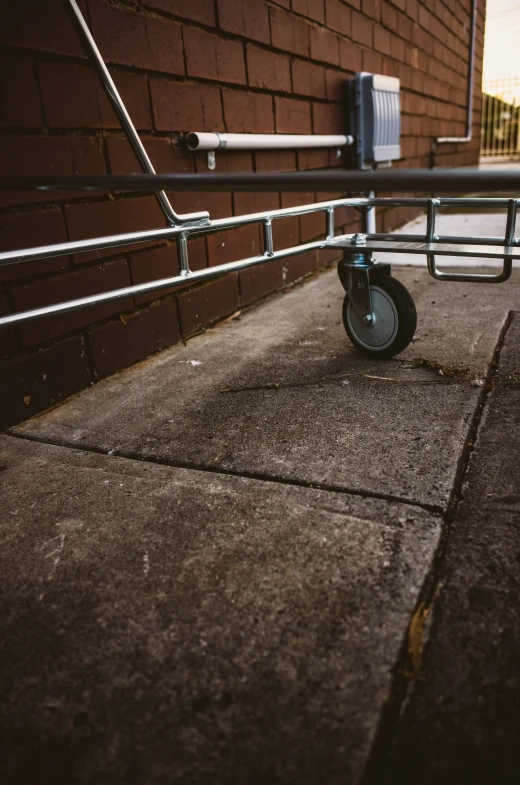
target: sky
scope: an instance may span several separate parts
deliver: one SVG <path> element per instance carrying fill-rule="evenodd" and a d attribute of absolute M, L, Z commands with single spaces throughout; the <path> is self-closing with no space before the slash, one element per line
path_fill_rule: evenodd
<path fill-rule="evenodd" d="M 520 0 L 487 0 L 484 54 L 483 79 L 484 84 L 487 80 L 513 76 L 520 78 Z"/>

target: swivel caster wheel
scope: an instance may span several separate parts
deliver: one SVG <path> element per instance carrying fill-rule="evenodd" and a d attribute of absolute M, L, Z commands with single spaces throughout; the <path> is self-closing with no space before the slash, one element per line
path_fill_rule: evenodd
<path fill-rule="evenodd" d="M 349 339 L 360 352 L 375 359 L 388 359 L 404 350 L 410 343 L 416 330 L 417 318 L 415 305 L 410 294 L 403 284 L 388 275 L 380 274 L 370 284 L 370 290 L 373 320 L 362 320 L 356 312 L 348 296 L 345 297 L 343 307 L 343 323 Z"/>

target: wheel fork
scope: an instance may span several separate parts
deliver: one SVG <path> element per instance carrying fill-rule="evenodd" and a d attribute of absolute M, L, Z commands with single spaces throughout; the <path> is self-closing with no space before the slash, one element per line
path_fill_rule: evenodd
<path fill-rule="evenodd" d="M 338 264 L 338 273 L 340 280 L 355 311 L 365 325 L 370 326 L 374 321 L 370 290 L 370 280 L 376 274 L 384 274 L 391 275 L 391 266 L 387 264 L 377 264 L 369 252 L 361 250 L 362 246 L 366 243 L 366 236 L 359 234 L 354 234 L 351 240 L 352 245 L 360 250 L 345 251 L 342 259 Z"/>

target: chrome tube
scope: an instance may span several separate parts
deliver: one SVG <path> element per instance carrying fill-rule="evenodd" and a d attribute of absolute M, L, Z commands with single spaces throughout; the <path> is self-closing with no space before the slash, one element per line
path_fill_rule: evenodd
<path fill-rule="evenodd" d="M 144 172 L 155 175 L 155 170 L 149 158 L 118 91 L 85 20 L 76 0 L 68 0 L 71 10 L 77 22 L 79 33 L 88 52 L 108 98 L 121 125 L 137 159 Z M 202 221 L 208 220 L 209 216 L 207 212 L 179 215 L 174 211 L 165 193 L 161 191 L 155 191 L 156 198 L 169 223 L 176 225 L 182 223 Z"/>
<path fill-rule="evenodd" d="M 216 277 L 278 259 L 300 254 L 310 250 L 318 249 L 323 247 L 323 240 L 320 240 L 286 249 L 241 260 L 167 278 L 130 286 L 69 301 L 39 308 L 15 314 L 0 317 L 0 327 L 25 322 L 84 308 L 96 306 L 102 303 L 125 298 L 131 296 L 136 296 L 168 288 L 176 288 Z"/>
<path fill-rule="evenodd" d="M 359 200 L 340 199 L 324 202 L 275 210 L 217 219 L 201 225 L 168 227 L 163 229 L 152 230 L 95 238 L 87 240 L 72 241 L 56 244 L 0 253 L 0 267 L 9 264 L 20 263 L 95 250 L 140 244 L 156 240 L 165 240 L 181 235 L 187 237 L 193 235 L 203 235 L 225 230 L 252 223 L 286 217 L 297 216 L 320 211 L 328 211 L 330 207 L 343 206 L 353 203 L 366 203 L 365 199 Z"/>

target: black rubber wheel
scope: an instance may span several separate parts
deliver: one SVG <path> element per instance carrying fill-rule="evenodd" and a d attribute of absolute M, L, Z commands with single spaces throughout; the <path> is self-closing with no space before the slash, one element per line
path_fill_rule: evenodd
<path fill-rule="evenodd" d="M 349 339 L 360 352 L 375 359 L 388 359 L 404 350 L 410 343 L 416 330 L 417 318 L 414 302 L 406 287 L 396 279 L 386 275 L 379 275 L 371 281 L 370 286 L 373 315 L 374 319 L 372 325 L 365 325 L 354 309 L 348 296 L 345 297 L 343 307 L 343 323 Z"/>

